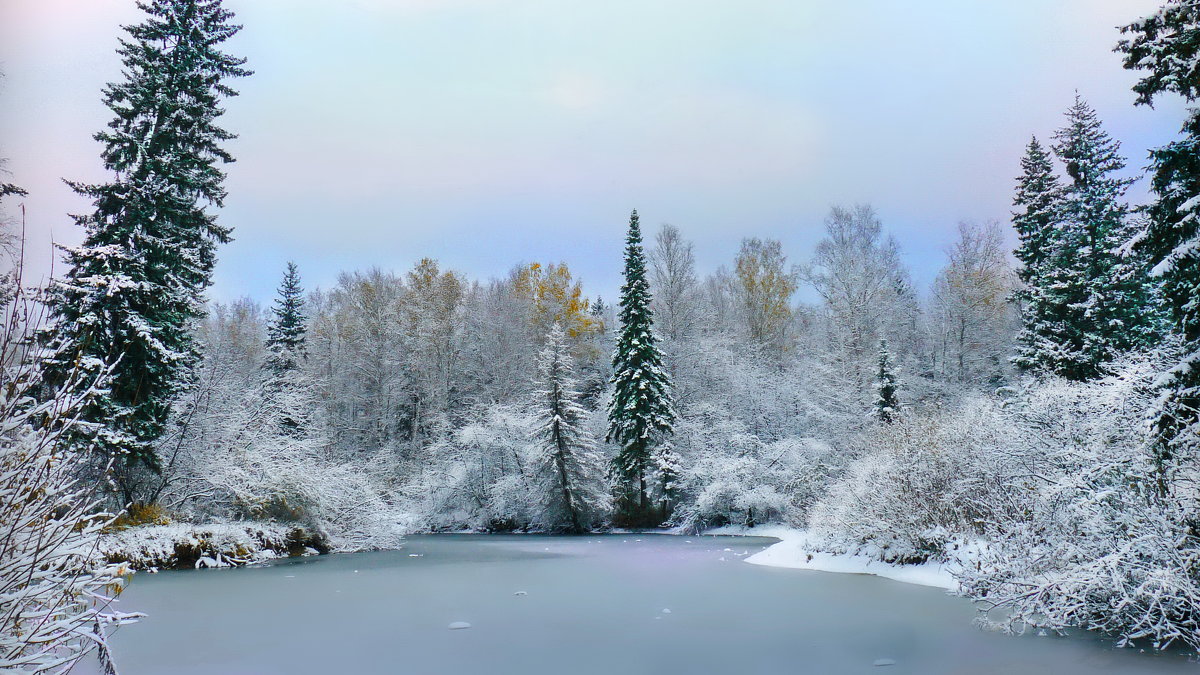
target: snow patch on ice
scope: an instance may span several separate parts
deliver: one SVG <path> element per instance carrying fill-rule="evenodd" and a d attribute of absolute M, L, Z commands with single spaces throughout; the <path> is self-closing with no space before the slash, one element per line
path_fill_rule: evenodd
<path fill-rule="evenodd" d="M 757 565 L 827 572 L 872 575 L 896 581 L 957 591 L 960 587 L 952 571 L 958 567 L 955 563 L 940 563 L 934 562 L 912 565 L 905 565 L 886 563 L 865 555 L 857 554 L 837 554 L 820 551 L 807 530 L 782 526 L 760 526 L 755 528 L 735 527 L 724 527 L 704 531 L 705 535 L 728 535 L 773 537 L 781 541 L 743 559 L 746 562 Z"/>

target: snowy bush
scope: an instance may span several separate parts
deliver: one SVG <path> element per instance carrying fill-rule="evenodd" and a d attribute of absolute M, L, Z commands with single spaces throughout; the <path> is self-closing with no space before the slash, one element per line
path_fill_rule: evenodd
<path fill-rule="evenodd" d="M 534 419 L 514 407 L 494 406 L 484 411 L 480 419 L 458 430 L 452 438 L 431 447 L 431 465 L 418 475 L 410 491 L 423 496 L 421 509 L 431 529 L 507 530 L 528 528 L 535 518 L 535 504 L 532 498 L 531 468 L 529 460 L 530 439 L 536 427 Z"/>
<path fill-rule="evenodd" d="M 1021 489 L 1022 482 L 1009 471 L 998 450 L 1011 440 L 1012 429 L 995 401 L 975 399 L 957 413 L 910 416 L 892 424 L 882 424 L 862 437 L 859 457 L 813 509 L 808 520 L 814 534 L 830 550 L 869 554 L 887 562 L 914 563 L 942 557 L 952 540 L 976 535 L 984 522 L 994 518 L 996 510 L 1011 502 L 1010 492 Z"/>
<path fill-rule="evenodd" d="M 765 444 L 738 420 L 727 418 L 715 409 L 700 409 L 697 415 L 678 423 L 675 440 L 684 467 L 679 477 L 679 500 L 673 522 L 690 530 L 726 525 L 752 525 L 770 522 L 798 522 L 819 488 L 837 463 L 829 446 L 813 439 L 787 438 Z"/>
<path fill-rule="evenodd" d="M 160 499 L 194 519 L 250 519 L 303 526 L 327 541 L 331 550 L 348 551 L 395 547 L 414 526 L 411 516 L 387 497 L 387 488 L 379 477 L 384 471 L 370 470 L 370 464 L 327 457 L 313 432 L 290 430 L 282 421 L 301 417 L 289 400 L 255 386 L 235 399 L 238 403 L 208 410 L 192 419 L 170 482 Z"/>
<path fill-rule="evenodd" d="M 67 672 L 85 655 L 97 650 L 102 663 L 109 663 L 107 636 L 115 626 L 132 621 L 136 615 L 112 611 L 109 606 L 128 580 L 129 567 L 94 561 L 99 531 L 112 517 L 95 509 L 99 501 L 95 484 L 83 484 L 75 476 L 87 458 L 82 452 L 71 452 L 65 439 L 76 428 L 78 411 L 97 391 L 96 382 L 82 380 L 77 370 L 61 393 L 44 402 L 32 398 L 40 373 L 24 346 L 25 329 L 38 321 L 29 321 L 30 308 L 17 285 L 12 287 L 0 323 L 0 672 Z"/>
<path fill-rule="evenodd" d="M 1142 358 L 1118 364 L 1111 375 L 1093 383 L 1079 384 L 1054 381 L 1027 389 L 1011 404 L 1033 441 L 1017 461 L 1037 478 L 1037 489 L 1029 491 L 1016 518 L 988 523 L 988 546 L 962 576 L 963 592 L 982 603 L 984 623 L 1017 633 L 1031 627 L 1062 632 L 1075 626 L 1115 635 L 1121 644 L 1145 642 L 1159 649 L 1177 641 L 1200 649 L 1200 542 L 1192 525 L 1195 495 L 1164 490 L 1148 446 L 1145 420 L 1154 403 L 1157 362 Z"/>

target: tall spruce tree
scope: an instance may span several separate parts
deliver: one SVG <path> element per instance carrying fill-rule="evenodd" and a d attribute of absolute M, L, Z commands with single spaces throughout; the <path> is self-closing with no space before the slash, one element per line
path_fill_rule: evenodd
<path fill-rule="evenodd" d="M 604 472 L 601 458 L 585 426 L 587 413 L 580 404 L 570 340 L 560 324 L 556 322 L 547 336 L 546 344 L 539 357 L 537 386 L 534 395 L 532 412 L 541 421 L 534 434 L 537 444 L 536 479 L 540 495 L 541 512 L 537 523 L 550 531 L 582 533 L 597 524 L 606 512 L 607 500 L 604 490 Z"/>
<path fill-rule="evenodd" d="M 303 310 L 304 296 L 297 267 L 294 262 L 289 262 L 277 294 L 267 332 L 266 349 L 267 355 L 264 361 L 264 393 L 275 411 L 283 432 L 293 437 L 300 437 L 310 430 L 309 422 L 314 404 L 310 382 L 300 367 L 306 356 L 305 346 L 307 331 L 307 319 Z"/>
<path fill-rule="evenodd" d="M 1062 189 L 1050 156 L 1034 136 L 1030 142 L 1021 161 L 1022 173 L 1017 182 L 1012 221 L 1019 238 L 1019 244 L 1015 254 L 1021 264 L 1018 274 L 1024 285 L 1015 295 L 1022 312 L 1023 326 L 1017 337 L 1017 349 L 1013 363 L 1024 370 L 1043 372 L 1054 371 L 1056 346 L 1062 340 L 1061 329 L 1065 309 L 1053 283 L 1058 243 Z"/>
<path fill-rule="evenodd" d="M 297 370 L 305 356 L 305 346 L 307 330 L 307 318 L 304 313 L 304 294 L 296 264 L 288 261 L 285 273 L 277 292 L 277 297 L 272 308 L 272 318 L 268 326 L 266 345 L 268 353 L 265 366 L 275 375 L 283 375 Z"/>
<path fill-rule="evenodd" d="M 1079 343 L 1074 362 L 1063 363 L 1063 374 L 1074 379 L 1086 379 L 1098 376 L 1101 365 L 1120 353 L 1147 342 L 1150 319 L 1153 315 L 1144 274 L 1129 273 L 1128 267 L 1137 265 L 1137 260 L 1123 260 L 1119 252 L 1130 236 L 1128 210 L 1123 197 L 1133 179 L 1116 175 L 1125 167 L 1125 160 L 1119 155 L 1120 144 L 1103 130 L 1095 110 L 1078 95 L 1067 113 L 1068 124 L 1056 134 L 1055 153 L 1064 164 L 1070 180 L 1064 192 L 1063 224 L 1067 246 L 1062 251 L 1072 257 L 1060 262 L 1074 273 L 1064 280 L 1069 290 Z"/>
<path fill-rule="evenodd" d="M 1017 253 L 1024 265 L 1021 275 L 1027 286 L 1018 297 L 1024 300 L 1025 322 L 1014 363 L 1030 371 L 1054 374 L 1078 381 L 1098 377 L 1104 364 L 1120 353 L 1151 341 L 1153 332 L 1151 289 L 1141 271 L 1142 259 L 1122 257 L 1122 246 L 1130 235 L 1128 209 L 1123 199 L 1131 180 L 1117 175 L 1125 166 L 1118 143 L 1104 131 L 1094 109 L 1078 95 L 1066 114 L 1067 124 L 1055 133 L 1054 153 L 1064 165 L 1069 180 L 1060 188 L 1045 153 L 1034 140 L 1022 162 L 1023 174 L 1018 181 L 1014 222 L 1022 241 Z"/>
<path fill-rule="evenodd" d="M 1155 424 L 1159 442 L 1155 445 L 1161 491 L 1167 491 L 1173 469 L 1195 462 L 1200 453 L 1200 108 L 1190 107 L 1183 125 L 1181 138 L 1151 152 L 1152 187 L 1157 199 L 1146 209 L 1147 221 L 1133 240 L 1134 248 L 1147 256 L 1167 302 L 1172 319 L 1185 344 L 1187 354 L 1162 380 L 1164 390 Z M 1170 0 L 1156 13 L 1121 29 L 1130 37 L 1119 42 L 1117 50 L 1124 53 L 1126 69 L 1149 71 L 1134 85 L 1138 104 L 1150 106 L 1159 94 L 1175 93 L 1194 105 L 1200 97 L 1200 4 L 1193 0 Z"/>
<path fill-rule="evenodd" d="M 105 86 L 104 103 L 115 114 L 107 129 L 94 137 L 103 144 L 102 164 L 115 175 L 108 183 L 70 183 L 75 192 L 92 200 L 93 210 L 74 219 L 87 232 L 82 246 L 65 251 L 70 270 L 50 287 L 48 298 L 54 321 L 40 339 L 45 349 L 46 387 L 61 387 L 77 363 L 91 374 L 111 366 L 111 387 L 91 400 L 82 413 L 92 443 L 101 451 L 126 459 L 114 476 L 127 502 L 136 498 L 131 476 L 139 465 L 158 468 L 154 442 L 162 433 L 174 397 L 188 383 L 198 355 L 191 331 L 203 311 L 203 292 L 209 284 L 217 245 L 229 241 L 230 229 L 219 225 L 207 206 L 220 207 L 226 194 L 219 164 L 234 161 L 221 144 L 235 136 L 217 125 L 221 99 L 236 95 L 226 82 L 249 74 L 242 59 L 220 52 L 220 45 L 240 30 L 218 0 L 148 0 L 137 4 L 149 16 L 140 24 L 124 27 L 129 36 L 120 43 L 124 81 Z"/>
<path fill-rule="evenodd" d="M 887 340 L 882 339 L 879 346 L 878 365 L 876 377 L 876 398 L 874 406 L 875 417 L 880 421 L 889 424 L 895 422 L 899 416 L 900 406 L 898 396 L 899 384 L 888 347 Z"/>
<path fill-rule="evenodd" d="M 654 512 L 647 498 L 647 479 L 653 458 L 652 449 L 662 437 L 673 433 L 674 417 L 671 381 L 662 366 L 662 358 L 653 329 L 650 294 L 638 215 L 635 209 L 630 217 L 624 257 L 624 284 L 620 290 L 619 311 L 620 328 L 613 355 L 612 396 L 609 406 L 607 440 L 621 446 L 612 463 L 619 518 L 625 524 L 637 526 L 656 525 Z"/>

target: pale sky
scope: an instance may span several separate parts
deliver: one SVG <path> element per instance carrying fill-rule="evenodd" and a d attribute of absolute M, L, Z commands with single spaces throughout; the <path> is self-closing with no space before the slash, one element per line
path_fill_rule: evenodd
<path fill-rule="evenodd" d="M 743 236 L 776 237 L 794 262 L 807 260 L 830 204 L 872 203 L 899 241 L 921 287 L 932 281 L 959 220 L 1008 219 L 1014 175 L 1030 133 L 1047 140 L 1077 90 L 1094 105 L 1138 174 L 1149 149 L 1173 138 L 1182 120 L 1182 104 L 1170 100 L 1154 110 L 1132 106 L 1134 75 L 1121 69 L 1115 27 L 1154 10 L 1159 0 L 707 1 L 577 0 L 226 0 L 246 29 L 226 46 L 257 73 L 234 84 L 243 94 L 228 103 L 222 125 L 241 136 L 228 146 L 239 162 L 229 166 L 228 199 L 220 217 L 237 239 L 221 249 L 212 296 L 223 301 L 245 295 L 269 301 L 287 259 L 298 262 L 307 286 L 330 286 L 339 271 L 377 266 L 402 272 L 425 255 L 478 279 L 502 275 L 518 261 L 566 261 L 591 293 L 613 299 L 620 277 L 622 240 L 628 211 L 637 207 L 648 235 L 662 222 L 674 223 L 694 242 L 702 274 L 730 263 Z M 13 181 L 25 187 L 33 272 L 46 273 L 51 240 L 74 244 L 81 238 L 66 214 L 88 208 L 59 179 L 103 179 L 94 133 L 112 116 L 100 103 L 101 87 L 119 76 L 118 26 L 140 19 L 132 0 L 0 0 L 0 147 Z"/>

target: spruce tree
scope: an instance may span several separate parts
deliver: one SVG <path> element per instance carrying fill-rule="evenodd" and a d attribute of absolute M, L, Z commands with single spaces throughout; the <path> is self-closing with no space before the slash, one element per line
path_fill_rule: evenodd
<path fill-rule="evenodd" d="M 1164 390 L 1155 424 L 1158 440 L 1156 451 L 1161 491 L 1167 491 L 1172 468 L 1195 462 L 1200 452 L 1200 108 L 1190 107 L 1183 125 L 1181 138 L 1151 152 L 1152 187 L 1157 199 L 1145 210 L 1148 219 L 1133 240 L 1135 249 L 1148 257 L 1152 275 L 1158 279 L 1176 329 L 1185 345 L 1186 355 L 1162 380 Z M 1138 104 L 1150 106 L 1159 94 L 1176 93 L 1193 105 L 1200 99 L 1200 4 L 1192 0 L 1171 0 L 1156 13 L 1121 29 L 1131 38 L 1122 40 L 1116 49 L 1125 54 L 1124 66 L 1128 69 L 1149 71 L 1134 85 Z"/>
<path fill-rule="evenodd" d="M 876 398 L 874 408 L 875 416 L 879 421 L 889 424 L 897 420 L 899 416 L 900 406 L 898 398 L 899 383 L 894 371 L 894 366 L 892 362 L 886 339 L 882 339 L 879 346 L 878 367 L 876 379 Z"/>
<path fill-rule="evenodd" d="M 580 404 L 569 338 L 557 321 L 547 336 L 546 345 L 539 356 L 537 388 L 534 393 L 533 412 L 541 421 L 535 433 L 537 448 L 536 470 L 542 510 L 537 523 L 551 531 L 582 533 L 598 523 L 606 508 L 602 463 L 594 442 L 585 428 L 587 413 Z"/>
<path fill-rule="evenodd" d="M 188 383 L 198 355 L 191 331 L 203 311 L 203 293 L 210 281 L 217 245 L 229 241 L 230 229 L 220 225 L 206 207 L 220 207 L 225 197 L 224 174 L 217 165 L 234 161 L 221 144 L 235 136 L 216 125 L 222 99 L 236 95 L 226 81 L 249 74 L 243 60 L 223 53 L 218 47 L 239 30 L 219 0 L 148 0 L 137 4 L 149 16 L 140 24 L 124 27 L 129 36 L 120 43 L 124 80 L 104 88 L 104 104 L 115 114 L 107 129 L 94 137 L 103 144 L 102 160 L 113 179 L 98 184 L 69 183 L 77 193 L 92 200 L 92 212 L 74 218 L 87 231 L 82 246 L 65 251 L 70 270 L 51 287 L 47 296 L 54 322 L 39 338 L 45 349 L 46 388 L 52 391 L 63 385 L 77 363 L 91 374 L 111 368 L 111 387 L 92 399 L 81 414 L 90 431 L 84 440 L 106 454 L 125 458 L 115 476 L 127 501 L 135 498 L 131 474 L 140 465 L 158 468 L 154 442 L 161 435 L 174 398 Z"/>
<path fill-rule="evenodd" d="M 1122 199 L 1133 179 L 1116 176 L 1126 165 L 1119 153 L 1120 144 L 1103 130 L 1095 110 L 1076 94 L 1076 100 L 1067 113 L 1068 124 L 1056 134 L 1055 153 L 1064 164 L 1070 180 L 1064 192 L 1062 211 L 1065 244 L 1059 264 L 1071 274 L 1060 279 L 1070 302 L 1070 321 L 1074 327 L 1070 351 L 1059 367 L 1060 375 L 1079 380 L 1097 377 L 1102 365 L 1120 353 L 1146 342 L 1147 321 L 1152 315 L 1144 275 L 1128 273 L 1126 267 L 1137 261 L 1122 261 L 1120 250 L 1128 239 L 1128 208 Z"/>
<path fill-rule="evenodd" d="M 289 261 L 273 307 L 265 344 L 267 355 L 264 362 L 264 395 L 276 411 L 282 431 L 292 437 L 301 437 L 308 430 L 310 414 L 313 407 L 311 384 L 301 369 L 301 363 L 306 358 L 305 345 L 307 331 L 306 318 L 303 312 L 303 293 L 297 266 Z"/>
<path fill-rule="evenodd" d="M 303 312 L 304 299 L 298 269 L 294 262 L 288 262 L 286 271 L 279 287 L 272 311 L 273 316 L 268 327 L 266 368 L 276 375 L 281 375 L 298 370 L 301 361 L 305 358 L 306 324 L 307 319 Z"/>
<path fill-rule="evenodd" d="M 1143 258 L 1122 256 L 1122 246 L 1129 235 L 1130 222 L 1123 198 L 1131 180 L 1116 175 L 1126 166 L 1119 153 L 1120 144 L 1105 133 L 1094 110 L 1079 95 L 1066 113 L 1067 124 L 1055 134 L 1054 154 L 1062 161 L 1069 179 L 1063 187 L 1058 184 L 1048 157 L 1035 138 L 1022 161 L 1023 174 L 1018 180 L 1014 224 L 1022 241 L 1016 253 L 1023 264 L 1021 275 L 1026 287 L 1016 296 L 1022 301 L 1025 321 L 1014 362 L 1024 369 L 1083 381 L 1100 375 L 1103 365 L 1120 353 L 1151 342 L 1154 332 L 1152 289 L 1145 281 Z"/>
<path fill-rule="evenodd" d="M 612 361 L 612 396 L 608 411 L 608 428 L 606 440 L 620 446 L 610 468 L 614 477 L 619 514 L 626 525 L 654 525 L 649 520 L 654 517 L 647 498 L 647 479 L 653 458 L 652 449 L 662 437 L 672 433 L 675 416 L 672 405 L 670 381 L 662 366 L 662 355 L 657 346 L 653 328 L 650 295 L 637 210 L 631 213 L 624 257 L 624 283 L 620 290 L 619 311 L 620 326 Z"/>
<path fill-rule="evenodd" d="M 1019 238 L 1019 244 L 1015 254 L 1021 264 L 1018 274 L 1024 286 L 1014 295 L 1022 310 L 1023 326 L 1017 337 L 1017 352 L 1013 359 L 1014 364 L 1025 370 L 1046 372 L 1053 370 L 1057 343 L 1062 339 L 1060 335 L 1064 309 L 1052 283 L 1058 241 L 1062 188 L 1054 169 L 1051 157 L 1034 136 L 1030 142 L 1021 161 L 1022 173 L 1017 182 L 1012 221 Z"/>

